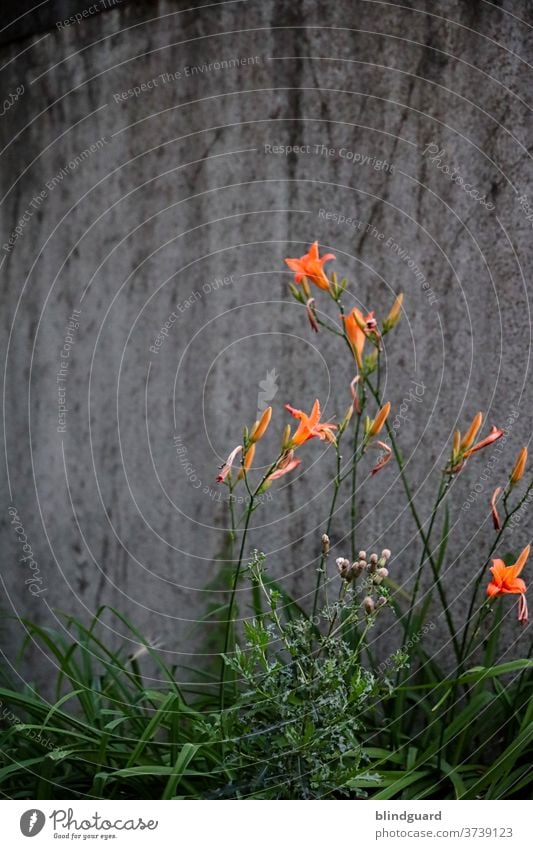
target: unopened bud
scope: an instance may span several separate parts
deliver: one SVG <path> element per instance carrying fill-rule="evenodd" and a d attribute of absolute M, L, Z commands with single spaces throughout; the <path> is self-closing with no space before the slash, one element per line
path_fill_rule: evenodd
<path fill-rule="evenodd" d="M 301 281 L 302 288 L 305 295 L 306 301 L 310 299 L 311 298 L 311 294 L 310 287 L 308 281 L 306 277 L 303 277 Z"/>
<path fill-rule="evenodd" d="M 360 561 L 356 563 L 353 563 L 351 568 L 353 573 L 354 577 L 359 577 L 363 571 L 366 567 L 366 562 L 364 561 Z"/>
<path fill-rule="evenodd" d="M 368 429 L 368 436 L 371 437 L 378 435 L 382 429 L 388 416 L 390 412 L 391 407 L 391 403 L 387 402 L 379 411 L 373 421 L 370 425 Z"/>
<path fill-rule="evenodd" d="M 383 551 L 381 553 L 381 557 L 387 561 L 390 559 L 391 555 L 391 551 L 388 549 L 383 549 Z"/>
<path fill-rule="evenodd" d="M 364 598 L 363 602 L 363 606 L 365 610 L 366 613 L 370 615 L 374 612 L 375 608 L 375 604 L 373 600 L 370 596 L 368 596 Z"/>
<path fill-rule="evenodd" d="M 252 444 L 260 440 L 266 431 L 271 419 L 272 413 L 272 407 L 268 406 L 264 411 L 259 421 L 255 423 L 250 433 L 249 439 Z"/>
<path fill-rule="evenodd" d="M 358 552 L 358 559 L 361 560 L 365 560 L 366 562 L 366 558 L 367 556 L 366 551 L 362 550 Z"/>
<path fill-rule="evenodd" d="M 324 533 L 322 536 L 321 540 L 322 544 L 322 552 L 325 556 L 329 553 L 330 549 L 330 539 L 328 535 Z"/>
<path fill-rule="evenodd" d="M 377 601 L 377 605 L 380 607 L 386 604 L 387 603 L 387 599 L 383 596 L 380 596 Z"/>
<path fill-rule="evenodd" d="M 510 483 L 511 487 L 518 483 L 522 477 L 524 473 L 528 455 L 528 451 L 527 447 L 523 447 L 519 453 L 512 472 L 510 478 Z"/>
<path fill-rule="evenodd" d="M 351 576 L 350 573 L 350 562 L 345 558 L 337 558 L 336 563 L 340 575 L 344 580 L 349 580 Z"/>
<path fill-rule="evenodd" d="M 393 305 L 387 317 L 383 323 L 383 333 L 386 333 L 392 329 L 397 323 L 400 317 L 401 311 L 404 295 L 402 293 L 397 296 Z"/>
<path fill-rule="evenodd" d="M 291 432 L 291 428 L 288 423 L 284 429 L 282 436 L 281 445 L 282 450 L 288 449 L 290 442 Z"/>

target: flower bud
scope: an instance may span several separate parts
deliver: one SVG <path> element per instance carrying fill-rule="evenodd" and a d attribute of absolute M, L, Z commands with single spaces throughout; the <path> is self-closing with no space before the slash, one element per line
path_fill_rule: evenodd
<path fill-rule="evenodd" d="M 483 421 L 483 414 L 479 411 L 475 416 L 470 426 L 460 444 L 461 451 L 466 451 L 471 448 L 480 429 Z"/>
<path fill-rule="evenodd" d="M 370 596 L 368 596 L 364 598 L 363 602 L 363 606 L 365 611 L 368 615 L 372 614 L 375 610 L 375 604 L 373 600 Z"/>
<path fill-rule="evenodd" d="M 380 579 L 384 579 L 388 577 L 389 573 L 388 569 L 384 567 L 380 567 L 379 569 L 378 567 L 376 574 Z"/>
<path fill-rule="evenodd" d="M 345 558 L 340 557 L 336 559 L 336 564 L 340 575 L 344 580 L 349 580 L 350 574 L 350 562 Z"/>
<path fill-rule="evenodd" d="M 387 599 L 383 596 L 380 596 L 377 601 L 378 608 L 379 607 L 381 607 L 387 603 Z"/>
<path fill-rule="evenodd" d="M 404 296 L 401 292 L 396 298 L 392 307 L 388 315 L 383 322 L 383 333 L 387 333 L 396 325 L 399 320 L 401 312 Z"/>
<path fill-rule="evenodd" d="M 519 453 L 512 472 L 510 478 L 510 486 L 512 487 L 518 483 L 522 477 L 524 473 L 528 455 L 528 451 L 527 447 L 523 447 Z"/>
<path fill-rule="evenodd" d="M 358 552 L 358 559 L 366 561 L 366 557 L 367 557 L 366 551 L 362 550 Z"/>
<path fill-rule="evenodd" d="M 322 546 L 322 551 L 323 555 L 327 556 L 330 550 L 330 539 L 328 535 L 324 533 L 322 536 L 321 540 Z"/>
<path fill-rule="evenodd" d="M 390 559 L 391 555 L 391 551 L 388 549 L 383 549 L 381 553 L 381 557 L 386 561 L 388 561 Z"/>
<path fill-rule="evenodd" d="M 391 403 L 387 402 L 379 411 L 374 420 L 371 424 L 368 431 L 368 436 L 371 437 L 378 435 L 382 429 L 388 416 L 390 412 L 391 407 Z"/>
<path fill-rule="evenodd" d="M 260 419 L 253 427 L 250 433 L 249 439 L 252 444 L 260 440 L 266 431 L 271 419 L 272 413 L 272 407 L 268 406 L 264 411 Z"/>
<path fill-rule="evenodd" d="M 288 448 L 290 444 L 291 438 L 291 428 L 288 423 L 284 429 L 282 436 L 281 445 L 282 451 Z"/>
<path fill-rule="evenodd" d="M 249 472 L 255 453 L 255 444 L 251 444 L 245 454 L 243 461 L 243 465 L 239 472 L 237 476 L 237 480 L 241 480 L 244 476 L 245 472 Z"/>

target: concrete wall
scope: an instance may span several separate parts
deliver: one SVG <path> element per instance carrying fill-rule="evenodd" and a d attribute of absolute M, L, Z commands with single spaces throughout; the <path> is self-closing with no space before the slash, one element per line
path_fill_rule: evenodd
<path fill-rule="evenodd" d="M 288 299 L 284 256 L 302 254 L 313 238 L 338 256 L 336 267 L 350 279 L 348 302 L 384 315 L 397 291 L 405 291 L 405 318 L 386 344 L 387 377 L 382 388 L 397 410 L 416 383 L 425 386 L 419 402 L 409 401 L 398 435 L 421 514 L 426 517 L 456 422 L 464 427 L 479 408 L 510 432 L 501 453 L 478 455 L 456 481 L 455 528 L 446 583 L 458 621 L 464 612 L 463 588 L 474 576 L 492 537 L 487 501 L 531 432 L 530 321 L 528 296 L 533 240 L 524 194 L 531 204 L 531 9 L 528 3 L 442 2 L 393 3 L 248 0 L 189 10 L 190 2 L 125 3 L 66 26 L 47 19 L 48 31 L 1 46 L 2 96 L 14 95 L 0 122 L 2 161 L 1 244 L 1 264 L 5 370 L 6 477 L 3 486 L 3 607 L 51 625 L 58 609 L 87 618 L 101 603 L 118 606 L 149 636 L 163 638 L 170 660 L 189 663 L 191 651 L 208 652 L 212 626 L 193 627 L 196 619 L 221 597 L 205 588 L 216 576 L 215 556 L 223 556 L 228 510 L 214 484 L 217 466 L 240 439 L 241 426 L 254 421 L 262 382 L 270 371 L 275 417 L 258 459 L 268 462 L 287 418 L 283 402 L 306 408 L 319 396 L 328 415 L 343 414 L 354 369 L 341 344 L 322 333 L 314 337 L 301 310 Z M 332 489 L 325 484 L 334 466 L 334 452 L 315 441 L 302 449 L 303 471 L 272 486 L 272 501 L 257 512 L 251 544 L 266 551 L 271 572 L 306 603 L 315 578 L 315 560 Z M 391 569 L 399 583 L 408 585 L 418 563 L 413 521 L 401 501 L 401 486 L 393 464 L 372 480 L 361 477 L 359 543 L 366 549 L 387 545 L 396 554 Z M 33 598 L 7 506 L 17 509 L 47 592 Z M 350 511 L 342 498 L 331 530 L 335 556 L 345 553 Z M 519 550 L 529 539 L 532 524 L 527 516 L 504 543 L 502 552 Z M 64 374 L 60 362 L 72 310 L 81 311 Z M 66 388 L 66 426 L 58 433 L 58 385 Z M 434 652 L 448 652 L 440 619 L 435 613 Z M 509 653 L 518 651 L 514 607 L 509 603 Z M 6 633 L 7 646 L 19 646 L 23 628 L 13 624 Z M 159 347 L 154 341 L 172 312 L 178 316 Z M 470 193 L 451 179 L 444 166 L 457 169 Z M 306 151 L 288 156 L 272 148 L 302 145 Z M 320 210 L 355 219 L 342 225 Z M 477 495 L 468 511 L 460 509 L 475 486 Z M 386 631 L 384 649 L 395 646 L 393 631 Z M 44 660 L 32 672 L 47 677 Z M 246 59 L 238 68 L 215 64 Z M 336 318 L 322 295 L 318 305 Z"/>

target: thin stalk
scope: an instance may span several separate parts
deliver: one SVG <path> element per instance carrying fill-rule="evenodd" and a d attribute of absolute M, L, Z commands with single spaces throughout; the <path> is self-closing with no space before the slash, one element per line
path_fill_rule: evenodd
<path fill-rule="evenodd" d="M 410 604 L 406 623 L 404 629 L 404 638 L 408 635 L 419 589 L 423 570 L 426 560 L 425 554 L 423 551 L 420 561 L 416 577 Z M 444 476 L 441 476 L 437 496 L 431 514 L 430 522 L 428 527 L 427 538 L 429 543 L 430 541 L 434 525 L 439 507 L 445 496 L 450 485 L 450 479 L 444 479 Z"/>
<path fill-rule="evenodd" d="M 341 463 L 342 457 L 340 453 L 340 435 L 336 444 L 336 474 L 333 483 L 333 495 L 330 507 L 325 533 L 329 536 L 339 490 L 341 483 Z M 317 579 L 314 593 L 314 597 L 312 611 L 312 617 L 315 617 L 318 606 L 318 602 L 319 594 L 328 554 L 322 551 L 322 553 L 317 571 Z"/>

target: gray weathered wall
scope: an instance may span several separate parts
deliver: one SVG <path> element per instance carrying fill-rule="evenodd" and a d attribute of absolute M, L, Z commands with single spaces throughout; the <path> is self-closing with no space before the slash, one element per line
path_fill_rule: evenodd
<path fill-rule="evenodd" d="M 1 248 L 2 321 L 6 342 L 6 456 L 9 479 L 2 492 L 4 608 L 50 624 L 57 609 L 86 617 L 104 602 L 120 607 L 147 634 L 164 638 L 169 658 L 187 663 L 194 648 L 205 652 L 209 628 L 192 627 L 214 595 L 204 590 L 215 575 L 214 557 L 222 552 L 228 515 L 213 482 L 217 466 L 255 418 L 261 381 L 276 369 L 275 416 L 259 458 L 269 458 L 287 418 L 282 403 L 308 407 L 318 395 L 330 416 L 343 414 L 354 369 L 341 346 L 323 333 L 313 336 L 301 310 L 288 300 L 284 256 L 301 254 L 314 238 L 338 256 L 337 267 L 350 277 L 348 302 L 384 314 L 398 290 L 406 293 L 404 321 L 387 340 L 385 393 L 397 409 L 416 382 L 425 386 L 420 403 L 410 402 L 398 436 L 424 518 L 457 421 L 463 427 L 479 408 L 510 432 L 501 452 L 478 455 L 457 481 L 453 560 L 445 579 L 458 621 L 464 609 L 463 586 L 471 580 L 492 537 L 487 501 L 531 431 L 530 322 L 528 294 L 533 250 L 532 227 L 522 195 L 533 204 L 531 157 L 532 10 L 527 2 L 451 2 L 384 3 L 377 0 L 230 2 L 187 12 L 190 2 L 130 3 L 1 47 L 2 97 L 26 88 L 0 119 L 2 167 L 1 245 L 27 213 L 12 249 Z M 334 463 L 334 452 L 312 442 L 302 450 L 303 472 L 273 486 L 271 503 L 257 513 L 252 543 L 268 553 L 271 571 L 306 603 L 314 580 L 315 559 L 331 490 L 325 483 Z M 361 481 L 359 543 L 366 549 L 386 545 L 394 551 L 393 573 L 400 584 L 408 585 L 417 564 L 412 523 L 393 464 L 375 478 Z M 32 598 L 7 507 L 15 506 L 40 569 L 44 594 Z M 68 362 L 65 433 L 58 433 L 58 374 L 68 319 L 74 309 L 81 311 Z M 336 555 L 344 553 L 349 511 L 342 502 L 331 532 Z M 186 68 L 240 57 L 258 57 L 242 67 L 187 73 Z M 526 517 L 504 543 L 504 551 L 517 551 L 529 539 L 531 524 Z M 437 299 L 432 303 L 410 264 L 390 248 L 390 238 L 420 267 Z M 445 164 L 488 200 L 483 206 L 442 171 Z M 178 317 L 156 354 L 149 348 L 178 302 Z M 272 145 L 309 145 L 309 152 L 288 156 L 269 152 Z M 435 619 L 434 652 L 448 651 L 439 619 Z M 355 218 L 354 227 L 325 219 L 320 209 Z M 509 653 L 518 635 L 513 605 L 509 604 Z M 180 463 L 173 439 L 182 439 L 190 473 Z M 441 169 L 425 150 L 431 143 L 442 149 Z M 7 644 L 18 646 L 23 630 L 14 624 Z M 460 508 L 474 486 L 478 491 L 468 512 Z M 322 295 L 318 304 L 335 317 Z M 144 84 L 139 95 L 121 94 Z"/>

